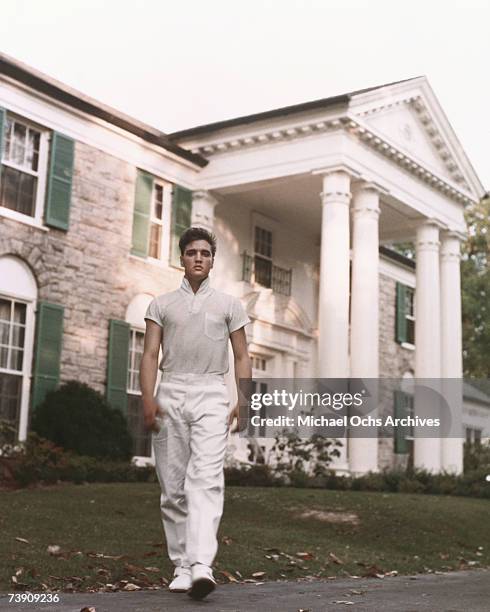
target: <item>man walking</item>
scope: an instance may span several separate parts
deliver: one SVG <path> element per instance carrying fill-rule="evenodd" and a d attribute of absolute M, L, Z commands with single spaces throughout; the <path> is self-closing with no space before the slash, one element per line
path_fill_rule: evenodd
<path fill-rule="evenodd" d="M 216 587 L 211 567 L 217 551 L 217 532 L 223 509 L 224 493 L 223 464 L 229 427 L 239 416 L 239 402 L 230 412 L 228 394 L 223 375 L 228 371 L 228 338 L 233 348 L 237 392 L 239 379 L 251 379 L 252 374 L 244 327 L 250 321 L 239 299 L 211 288 L 209 277 L 216 251 L 216 237 L 203 228 L 188 228 L 180 238 L 181 264 L 186 271 L 179 289 L 156 297 L 147 308 L 145 342 L 140 371 L 145 427 L 151 430 L 158 479 L 161 487 L 161 514 L 169 556 L 175 567 L 174 578 L 168 588 L 175 592 L 187 592 L 193 599 L 202 599 Z M 162 374 L 156 397 L 154 396 L 160 344 L 164 353 L 160 366 Z"/>

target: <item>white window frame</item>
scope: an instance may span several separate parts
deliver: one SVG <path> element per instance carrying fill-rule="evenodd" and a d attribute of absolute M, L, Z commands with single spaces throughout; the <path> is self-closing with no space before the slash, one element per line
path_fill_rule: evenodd
<path fill-rule="evenodd" d="M 35 195 L 34 210 L 34 216 L 27 215 L 0 205 L 0 215 L 6 217 L 31 225 L 43 227 L 44 206 L 46 190 L 48 167 L 49 145 L 51 138 L 51 131 L 21 116 L 6 110 L 8 118 L 40 133 L 38 168 L 37 172 L 25 168 L 4 159 L 6 134 L 3 135 L 3 143 L 1 164 L 37 177 L 37 187 Z M 2 180 L 0 171 L 0 184 Z"/>
<path fill-rule="evenodd" d="M 152 196 L 150 210 L 150 217 L 149 238 L 151 234 L 151 225 L 156 224 L 161 226 L 161 240 L 159 257 L 153 257 L 148 254 L 147 259 L 149 262 L 166 266 L 169 260 L 170 252 L 171 215 L 172 184 L 159 178 L 154 178 Z M 154 216 L 156 192 L 157 186 L 161 187 L 163 192 L 162 197 L 162 218 L 160 219 Z"/>
<path fill-rule="evenodd" d="M 27 436 L 27 429 L 29 417 L 29 401 L 31 384 L 33 351 L 34 345 L 35 313 L 36 303 L 28 298 L 7 291 L 1 290 L 0 295 L 2 299 L 20 302 L 26 304 L 26 319 L 24 337 L 24 354 L 22 371 L 10 370 L 1 367 L 1 373 L 20 375 L 22 379 L 21 388 L 21 401 L 18 428 L 18 437 L 19 441 L 25 440 Z"/>

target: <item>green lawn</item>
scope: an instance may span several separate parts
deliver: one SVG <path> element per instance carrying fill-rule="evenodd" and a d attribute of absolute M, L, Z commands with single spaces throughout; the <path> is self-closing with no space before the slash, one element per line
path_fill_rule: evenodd
<path fill-rule="evenodd" d="M 279 488 L 227 487 L 225 510 L 219 533 L 220 547 L 215 566 L 218 580 L 227 581 L 226 572 L 239 579 L 251 579 L 254 572 L 265 572 L 264 576 L 256 576 L 260 580 L 316 576 L 361 575 L 394 571 L 403 574 L 419 572 L 490 566 L 490 504 L 488 500 L 458 497 L 368 492 L 356 492 Z M 140 586 L 162 585 L 161 576 L 170 577 L 171 568 L 162 545 L 163 537 L 159 514 L 159 489 L 157 484 L 117 484 L 63 485 L 46 488 L 0 492 L 0 592 L 12 591 L 11 577 L 16 574 L 20 589 L 65 589 L 84 590 L 103 587 L 109 583 L 120 589 L 125 584 L 121 579 Z M 49 545 L 58 545 L 63 555 L 51 556 L 47 550 Z M 342 524 L 331 520 L 350 514 L 352 521 Z M 311 511 L 329 512 L 323 521 Z M 300 516 L 309 510 L 310 516 Z"/>

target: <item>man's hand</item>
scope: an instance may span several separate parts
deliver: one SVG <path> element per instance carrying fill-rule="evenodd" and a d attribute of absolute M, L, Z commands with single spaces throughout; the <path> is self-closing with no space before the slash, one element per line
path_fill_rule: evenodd
<path fill-rule="evenodd" d="M 246 429 L 247 425 L 247 411 L 246 406 L 242 407 L 242 414 L 240 417 L 240 405 L 238 401 L 233 410 L 230 412 L 228 420 L 228 426 L 230 429 L 230 433 L 240 432 Z"/>
<path fill-rule="evenodd" d="M 147 400 L 143 399 L 143 406 L 144 426 L 146 430 L 151 431 L 158 433 L 160 429 L 156 420 L 156 416 L 163 417 L 164 413 L 161 409 L 157 401 L 153 398 L 148 398 Z"/>

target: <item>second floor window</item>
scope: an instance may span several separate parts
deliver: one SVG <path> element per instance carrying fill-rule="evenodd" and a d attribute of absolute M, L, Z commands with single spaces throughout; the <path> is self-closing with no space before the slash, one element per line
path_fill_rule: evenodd
<path fill-rule="evenodd" d="M 7 115 L 4 130 L 0 176 L 0 206 L 7 208 L 32 217 L 36 217 L 36 205 L 42 198 L 42 191 L 44 187 L 43 175 L 45 171 L 46 143 L 46 136 L 38 129 L 25 122 Z"/>
<path fill-rule="evenodd" d="M 396 286 L 396 329 L 395 331 L 396 341 L 401 344 L 415 345 L 415 319 L 414 296 L 414 289 L 397 281 Z"/>
<path fill-rule="evenodd" d="M 255 281 L 258 283 L 267 287 L 271 287 L 272 277 L 272 232 L 257 226 L 255 228 L 254 247 Z"/>
<path fill-rule="evenodd" d="M 151 207 L 150 233 L 149 256 L 156 259 L 160 259 L 162 251 L 163 214 L 164 198 L 164 185 L 156 182 L 154 182 Z"/>

